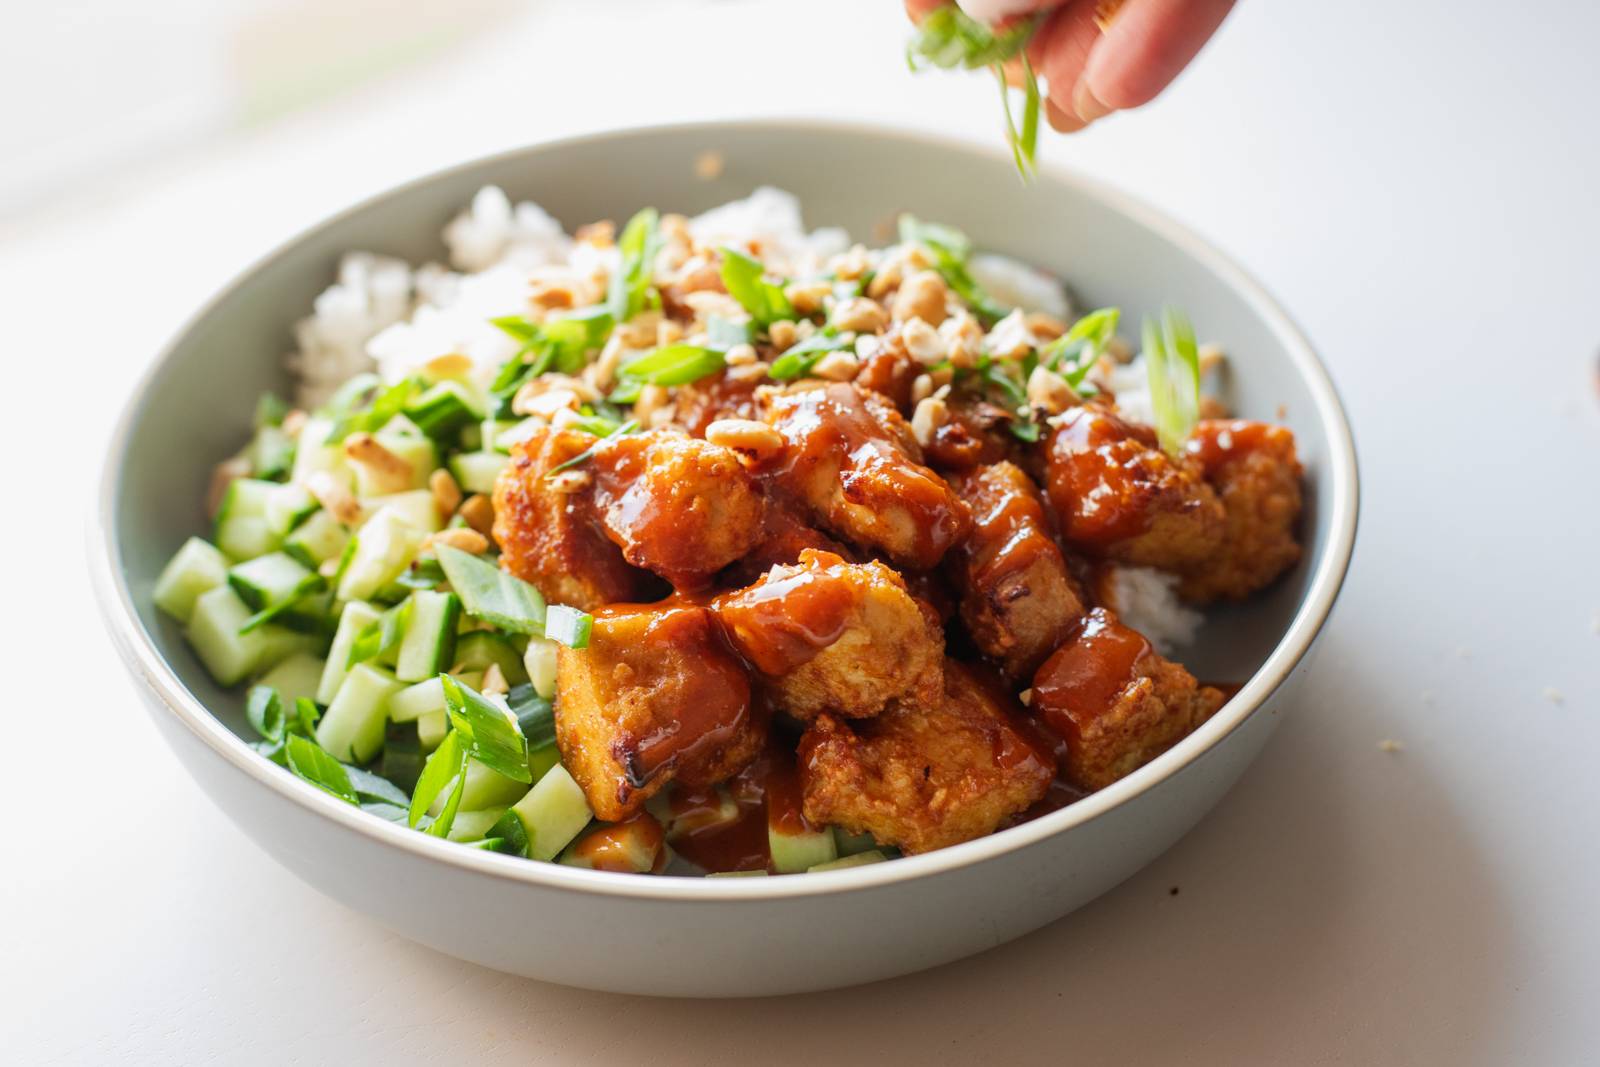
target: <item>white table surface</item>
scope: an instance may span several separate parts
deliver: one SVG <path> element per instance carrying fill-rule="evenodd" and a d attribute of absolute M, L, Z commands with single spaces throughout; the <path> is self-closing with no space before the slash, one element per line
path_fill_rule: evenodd
<path fill-rule="evenodd" d="M 1074 916 L 977 959 L 868 988 L 763 1002 L 678 1003 L 583 993 L 504 976 L 415 947 L 302 886 L 232 829 L 161 746 L 100 630 L 83 577 L 81 519 L 106 420 L 159 341 L 219 281 L 304 223 L 395 179 L 502 146 L 596 126 L 734 114 L 852 114 L 996 138 L 992 86 L 951 77 L 910 81 L 896 56 L 901 28 L 894 0 L 797 0 L 791 3 L 570 5 L 423 75 L 103 185 L 17 225 L 0 246 L 0 291 L 11 393 L 3 434 L 25 494 L 7 507 L 9 702 L 4 757 L 7 837 L 0 903 L 0 1058 L 12 1063 L 391 1062 L 1055 1062 L 1580 1064 L 1600 1056 L 1600 923 L 1596 922 L 1600 660 L 1600 208 L 1596 8 L 1552 0 L 1515 6 L 1478 0 L 1244 2 L 1196 70 L 1152 108 L 1043 149 L 1048 157 L 1125 185 L 1209 235 L 1267 283 L 1304 325 L 1333 369 L 1355 424 L 1365 477 L 1361 538 L 1349 582 L 1301 704 L 1216 813 L 1149 869 Z"/>

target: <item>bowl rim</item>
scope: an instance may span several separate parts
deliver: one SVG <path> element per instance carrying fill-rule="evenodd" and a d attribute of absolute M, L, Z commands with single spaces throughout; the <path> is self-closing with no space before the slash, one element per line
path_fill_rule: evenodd
<path fill-rule="evenodd" d="M 1039 172 L 1108 210 L 1126 215 L 1179 247 L 1239 294 L 1276 337 L 1305 383 L 1328 434 L 1327 452 L 1317 473 L 1331 485 L 1327 548 L 1289 625 L 1261 667 L 1218 713 L 1174 747 L 1130 775 L 1062 809 L 973 841 L 887 863 L 793 877 L 755 878 L 650 877 L 586 870 L 467 848 L 376 818 L 287 773 L 256 753 L 193 696 L 147 634 L 133 603 L 114 526 L 120 458 L 150 389 L 181 341 L 239 286 L 296 245 L 381 202 L 484 165 L 606 140 L 662 133 L 709 137 L 728 130 L 796 131 L 893 140 L 1002 160 L 1004 152 L 963 138 L 868 121 L 794 117 L 697 121 L 617 127 L 539 142 L 461 162 L 388 187 L 300 230 L 239 270 L 177 328 L 138 378 L 109 436 L 88 528 L 92 582 L 105 624 L 125 664 L 182 724 L 219 757 L 279 796 L 373 841 L 459 870 L 558 891 L 669 902 L 773 900 L 865 891 L 943 874 L 1029 847 L 1105 815 L 1156 787 L 1211 751 L 1260 709 L 1307 654 L 1332 611 L 1353 555 L 1359 512 L 1359 474 L 1352 433 L 1336 387 L 1304 334 L 1258 282 L 1201 236 L 1125 191 L 1058 165 L 1044 165 Z"/>

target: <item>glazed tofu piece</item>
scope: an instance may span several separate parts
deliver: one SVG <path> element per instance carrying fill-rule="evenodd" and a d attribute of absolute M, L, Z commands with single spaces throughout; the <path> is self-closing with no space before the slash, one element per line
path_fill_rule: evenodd
<path fill-rule="evenodd" d="M 776 709 L 806 721 L 826 711 L 848 719 L 874 716 L 894 700 L 930 700 L 940 692 L 943 636 L 935 621 L 911 595 L 900 576 L 879 562 L 853 564 L 834 554 L 806 549 L 795 565 L 775 567 L 752 586 L 718 597 L 713 606 L 733 647 L 761 676 L 765 693 Z"/>
<path fill-rule="evenodd" d="M 702 606 L 669 603 L 665 606 L 618 605 L 595 612 L 588 648 L 559 647 L 555 713 L 556 739 L 565 766 L 582 788 L 597 818 L 614 822 L 637 812 L 648 798 L 674 779 L 692 786 L 708 786 L 733 776 L 756 756 L 765 740 L 765 722 L 754 709 L 748 672 L 727 647 L 713 616 Z"/>
<path fill-rule="evenodd" d="M 675 421 L 695 437 L 704 437 L 706 429 L 712 422 L 723 419 L 759 420 L 760 414 L 754 391 L 767 381 L 764 368 L 748 365 L 744 367 L 730 367 L 712 376 L 678 388 L 674 397 Z"/>
<path fill-rule="evenodd" d="M 1224 532 L 1224 511 L 1213 489 L 1205 482 L 1200 460 L 1187 456 L 1176 462 L 1158 447 L 1154 430 L 1128 422 L 1099 405 L 1090 405 L 1070 410 L 1058 419 L 1049 443 L 1046 485 L 1063 537 L 1070 547 L 1117 562 L 1175 570 L 1199 563 L 1217 551 Z"/>
<path fill-rule="evenodd" d="M 1202 463 L 1207 481 L 1215 488 L 1225 511 L 1225 525 L 1220 547 L 1199 565 L 1185 571 L 1178 590 L 1189 601 L 1240 600 L 1265 587 L 1298 562 L 1302 550 L 1294 534 L 1302 508 L 1302 467 L 1297 457 L 1294 434 L 1285 427 L 1243 420 L 1202 421 L 1188 443 L 1188 452 Z"/>
<path fill-rule="evenodd" d="M 947 419 L 934 430 L 924 453 L 929 464 L 944 472 L 963 472 L 983 465 L 998 463 L 1020 453 L 1019 443 L 1008 428 L 1011 418 L 1005 410 L 979 397 L 958 390 L 947 398 Z"/>
<path fill-rule="evenodd" d="M 603 440 L 584 468 L 594 478 L 589 498 L 601 527 L 629 563 L 660 575 L 679 589 L 702 587 L 713 573 L 747 553 L 760 539 L 765 511 L 764 496 L 733 450 L 671 429 L 661 429 L 612 437 Z"/>
<path fill-rule="evenodd" d="M 559 492 L 547 475 L 556 467 L 596 444 L 596 437 L 576 430 L 541 430 L 514 447 L 511 460 L 497 479 L 494 495 L 495 516 L 493 534 L 502 551 L 501 567 L 535 586 L 548 600 L 590 610 L 610 602 L 645 599 L 659 586 L 650 575 L 629 565 L 621 551 L 598 530 L 584 495 Z"/>
<path fill-rule="evenodd" d="M 849 560 L 854 558 L 845 546 L 804 521 L 789 504 L 769 498 L 764 525 L 759 540 L 749 553 L 724 570 L 717 578 L 718 585 L 723 588 L 740 588 L 754 583 L 774 567 L 798 564 L 802 552 L 809 549 L 832 553 Z"/>
<path fill-rule="evenodd" d="M 1012 679 L 1026 679 L 1073 629 L 1085 609 L 1062 553 L 1052 537 L 1042 494 L 1025 472 L 1010 462 L 1001 462 L 954 477 L 951 482 L 973 513 L 971 534 L 948 558 L 948 568 L 960 595 L 960 615 L 976 646 Z"/>
<path fill-rule="evenodd" d="M 1185 668 L 1161 657 L 1141 634 L 1121 624 L 1113 613 L 1098 607 L 1089 612 L 1073 635 L 1041 666 L 1034 679 L 1030 704 L 1032 712 L 1064 742 L 1059 754 L 1062 774 L 1073 785 L 1090 790 L 1099 789 L 1127 775 L 1177 743 L 1213 714 L 1225 700 L 1216 688 L 1200 686 Z"/>
<path fill-rule="evenodd" d="M 803 734 L 798 753 L 806 818 L 816 824 L 836 824 L 853 833 L 870 832 L 880 844 L 896 846 L 909 853 L 924 852 L 984 836 L 1043 797 L 1055 774 L 1050 756 L 1020 717 L 1020 706 L 995 683 L 967 665 L 946 660 L 943 691 L 934 698 L 899 701 L 874 719 L 853 722 L 828 714 L 820 716 Z"/>
<path fill-rule="evenodd" d="M 883 553 L 898 564 L 921 570 L 931 569 L 966 533 L 969 521 L 966 507 L 942 479 L 922 463 L 921 453 L 906 421 L 885 398 L 845 382 L 795 387 L 765 396 L 764 418 L 785 438 L 785 448 L 766 472 L 784 492 L 802 504 L 822 527 L 843 539 Z"/>

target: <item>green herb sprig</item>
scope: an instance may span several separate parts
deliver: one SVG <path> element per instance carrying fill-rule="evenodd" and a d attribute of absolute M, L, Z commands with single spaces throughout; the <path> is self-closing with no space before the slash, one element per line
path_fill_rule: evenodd
<path fill-rule="evenodd" d="M 987 26 L 950 4 L 930 12 L 916 25 L 907 47 L 907 62 L 913 73 L 928 68 L 973 70 L 989 66 L 994 72 L 1000 87 L 1008 140 L 1019 175 L 1027 182 L 1036 170 L 1036 153 L 1042 97 L 1036 75 L 1024 53 L 1043 18 L 1041 14 L 998 29 Z M 1023 102 L 1020 117 L 1014 114 L 1004 64 L 1021 55 Z"/>
<path fill-rule="evenodd" d="M 1194 331 L 1187 317 L 1175 308 L 1168 307 L 1156 318 L 1145 317 L 1142 324 L 1142 344 L 1158 438 L 1164 451 L 1174 458 L 1181 457 L 1188 439 L 1198 421 L 1200 367 Z"/>

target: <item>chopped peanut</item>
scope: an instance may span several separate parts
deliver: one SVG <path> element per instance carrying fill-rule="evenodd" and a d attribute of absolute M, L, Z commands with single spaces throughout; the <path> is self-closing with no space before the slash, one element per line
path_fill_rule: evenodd
<path fill-rule="evenodd" d="M 912 319 L 901 327 L 901 335 L 907 351 L 916 361 L 929 367 L 942 362 L 948 357 L 948 350 L 942 337 L 931 325 L 920 319 Z"/>
<path fill-rule="evenodd" d="M 428 534 L 423 540 L 421 548 L 425 550 L 443 544 L 474 555 L 480 555 L 488 551 L 489 545 L 488 537 L 469 527 L 455 527 Z"/>
<path fill-rule="evenodd" d="M 942 277 L 936 271 L 922 270 L 905 279 L 895 295 L 892 306 L 893 317 L 902 323 L 917 317 L 932 326 L 938 326 L 946 319 L 946 300 L 948 289 Z"/>
<path fill-rule="evenodd" d="M 480 684 L 480 691 L 486 695 L 502 695 L 509 692 L 509 685 L 498 663 L 491 663 L 485 671 Z"/>
<path fill-rule="evenodd" d="M 715 420 L 706 428 L 705 439 L 711 443 L 732 449 L 749 458 L 760 460 L 776 454 L 782 449 L 784 442 L 782 435 L 765 423 L 747 419 L 732 418 Z"/>
<path fill-rule="evenodd" d="M 931 396 L 918 403 L 911 422 L 913 433 L 918 443 L 925 447 L 932 443 L 934 433 L 948 421 L 949 412 L 947 404 L 941 397 Z"/>
<path fill-rule="evenodd" d="M 349 460 L 365 469 L 382 492 L 393 492 L 405 490 L 413 484 L 414 473 L 411 464 L 388 449 L 369 433 L 362 432 L 350 435 L 344 442 L 343 451 Z"/>
<path fill-rule="evenodd" d="M 834 308 L 830 321 L 833 326 L 840 330 L 851 330 L 860 333 L 875 333 L 887 326 L 889 316 L 881 304 L 869 297 L 855 297 L 841 303 Z"/>
<path fill-rule="evenodd" d="M 337 521 L 346 526 L 354 526 L 360 524 L 364 513 L 361 504 L 338 478 L 328 471 L 318 471 L 308 477 L 305 484 L 308 491 Z"/>
<path fill-rule="evenodd" d="M 447 519 L 455 513 L 462 503 L 463 495 L 457 482 L 448 470 L 439 467 L 429 476 L 429 487 L 437 510 L 441 518 Z"/>
<path fill-rule="evenodd" d="M 814 376 L 833 381 L 848 381 L 853 379 L 860 370 L 860 362 L 853 356 L 844 352 L 833 352 L 825 356 L 814 365 L 812 372 Z"/>
<path fill-rule="evenodd" d="M 1034 407 L 1042 409 L 1051 415 L 1058 414 L 1077 401 L 1077 395 L 1065 379 L 1055 372 L 1041 365 L 1034 368 L 1028 379 L 1026 389 L 1028 402 Z"/>
<path fill-rule="evenodd" d="M 466 499 L 459 508 L 459 513 L 471 528 L 487 537 L 492 535 L 495 513 L 491 498 L 483 494 L 474 494 Z"/>

